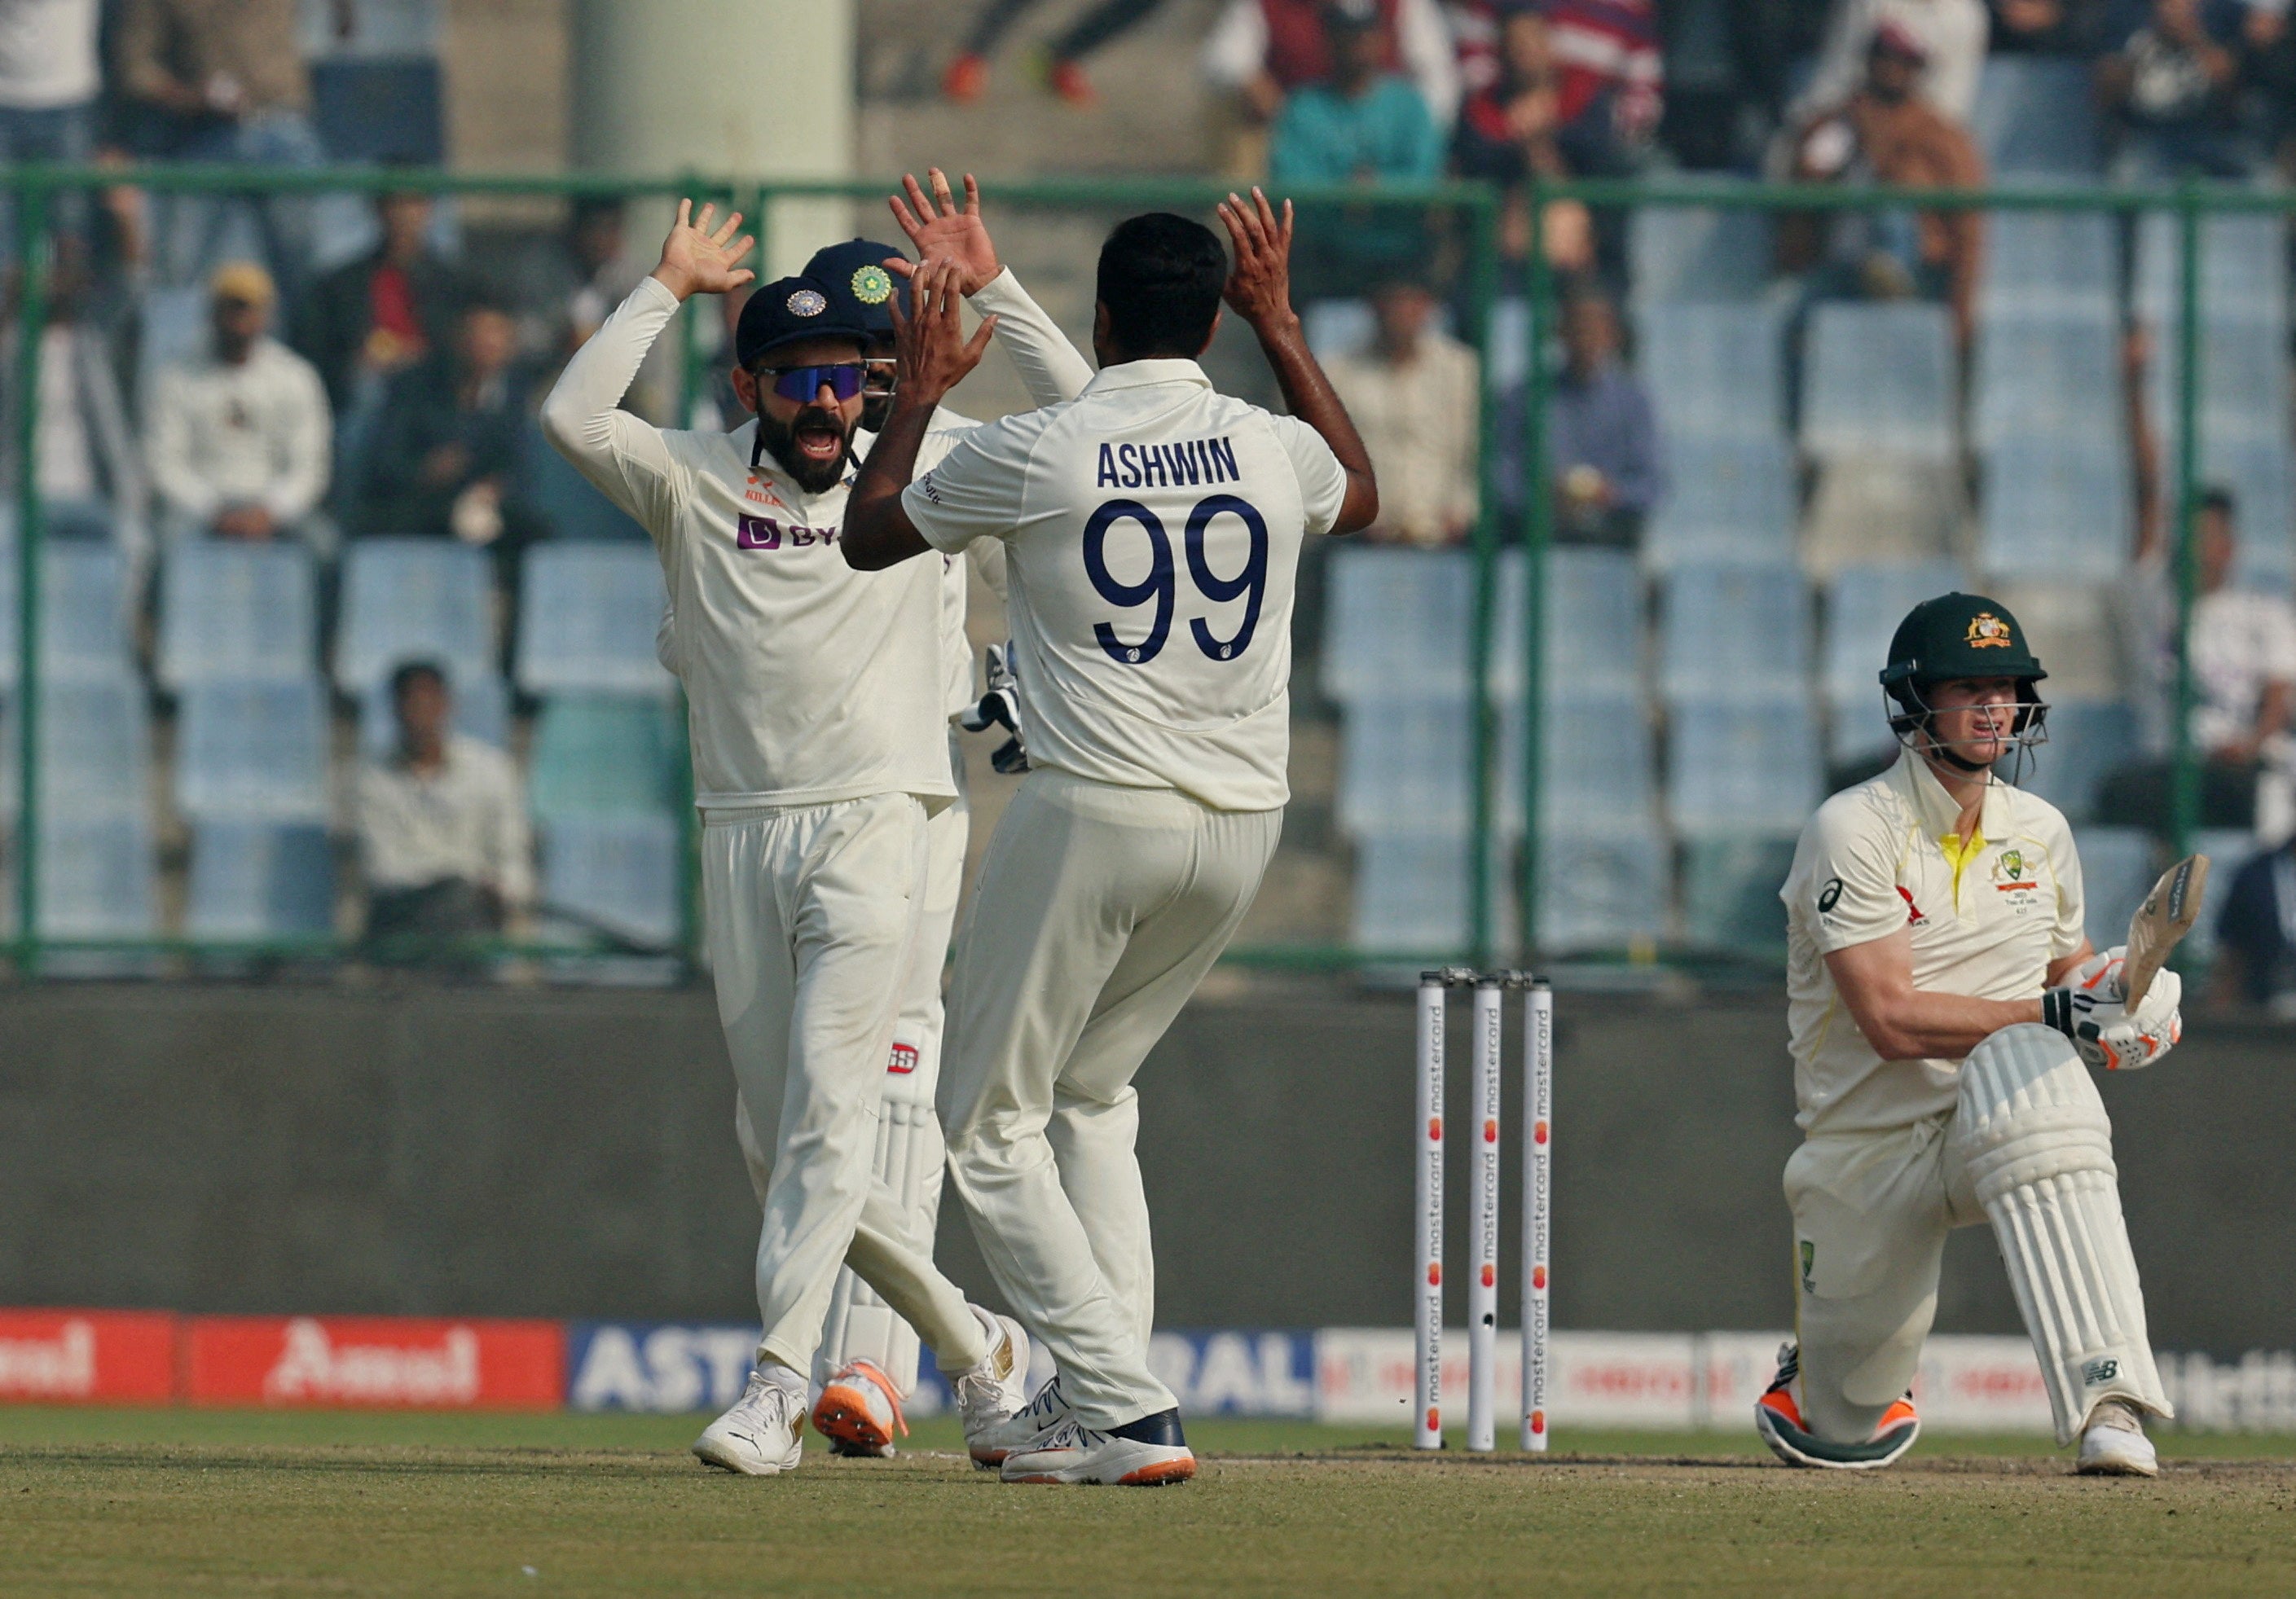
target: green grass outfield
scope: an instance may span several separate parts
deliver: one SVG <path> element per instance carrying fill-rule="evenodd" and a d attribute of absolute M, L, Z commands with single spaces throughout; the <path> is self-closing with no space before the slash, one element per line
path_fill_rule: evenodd
<path fill-rule="evenodd" d="M 1419 1456 L 1376 1431 L 1284 1423 L 1197 1422 L 1189 1430 L 1206 1465 L 1195 1483 L 1161 1491 L 1004 1487 L 963 1460 L 952 1423 L 922 1423 L 898 1461 L 848 1463 L 814 1455 L 797 1474 L 758 1481 L 704 1471 L 684 1452 L 701 1418 L 0 1408 L 0 1595 L 101 1594 L 1378 1594 L 1616 1593 L 2099 1595 L 2296 1593 L 2296 1439 L 2164 1436 L 2165 1476 L 2152 1482 L 2073 1479 L 2062 1455 L 2030 1439 L 1934 1439 L 1887 1473 L 1798 1473 L 1771 1465 L 1751 1434 L 1559 1433 L 1551 1457 Z"/>

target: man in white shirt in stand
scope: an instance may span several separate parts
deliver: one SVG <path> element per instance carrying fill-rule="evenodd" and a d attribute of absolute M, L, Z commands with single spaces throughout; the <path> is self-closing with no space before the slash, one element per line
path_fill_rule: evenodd
<path fill-rule="evenodd" d="M 1136 1152 L 1136 1070 L 1242 922 L 1275 845 L 1287 798 L 1289 641 L 1295 570 L 1307 536 L 1362 529 L 1378 512 L 1370 458 L 1307 346 L 1289 301 L 1290 207 L 1281 224 L 1258 193 L 1221 207 L 1237 255 L 1234 270 L 1210 229 L 1169 213 L 1133 217 L 1113 230 L 1100 254 L 1094 341 L 1101 370 L 1078 399 L 976 429 L 922 478 L 911 479 L 938 401 L 977 361 L 986 340 L 962 340 L 955 268 L 936 259 L 917 269 L 893 410 L 854 487 L 842 554 L 858 570 L 919 568 L 987 537 L 1004 544 L 1018 689 L 1032 767 L 993 839 L 959 946 L 940 1101 L 954 1180 L 997 1284 L 1055 1357 L 1060 1375 L 1008 1422 L 972 1439 L 975 1460 L 999 1459 L 1004 1480 L 1160 1486 L 1194 1475 L 1174 1398 L 1148 1365 L 1154 1264 Z M 1226 301 L 1256 332 L 1293 415 L 1278 416 L 1215 392 L 1197 362 L 1218 325 L 1224 285 Z"/>
<path fill-rule="evenodd" d="M 920 567 L 879 578 L 853 572 L 837 554 L 863 395 L 865 331 L 812 279 L 785 278 L 753 292 L 736 327 L 734 390 L 758 421 L 731 433 L 660 430 L 618 406 L 646 353 L 691 294 L 736 290 L 755 276 L 739 265 L 752 242 L 684 201 L 656 268 L 570 362 L 541 414 L 545 433 L 593 482 L 650 530 L 662 562 L 671 606 L 661 652 L 686 688 L 697 802 L 702 813 L 704 896 L 719 1007 L 751 1144 L 770 1163 L 755 1274 L 764 1332 L 748 1390 L 693 1446 L 705 1463 L 755 1476 L 795 1469 L 811 1365 L 840 1266 L 849 1263 L 934 1349 L 972 1436 L 1006 1418 L 1021 1399 L 1029 1346 L 1019 1325 L 970 1304 L 912 1242 L 901 1201 L 872 1173 L 880 1088 L 904 976 L 916 947 L 930 816 L 955 798 L 944 734 L 941 571 Z"/>

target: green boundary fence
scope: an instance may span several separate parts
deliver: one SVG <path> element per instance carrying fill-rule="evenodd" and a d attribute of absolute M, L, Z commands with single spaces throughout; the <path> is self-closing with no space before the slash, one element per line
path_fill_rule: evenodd
<path fill-rule="evenodd" d="M 2088 188 L 1908 192 L 1856 188 L 1656 181 L 1534 184 L 1529 192 L 1532 239 L 1528 266 L 1528 350 L 1521 449 L 1529 581 L 1523 620 L 1524 772 L 1516 941 L 1524 951 L 1539 947 L 1543 557 L 1554 530 L 1546 448 L 1546 348 L 1556 316 L 1556 284 L 1545 262 L 1539 230 L 1546 203 L 1574 200 L 1599 210 L 1654 206 L 1775 212 L 1852 209 L 2171 211 L 2177 216 L 2182 263 L 2176 521 L 2181 619 L 2194 596 L 2201 226 L 2219 212 L 2296 212 L 2296 197 L 2194 184 L 2166 192 Z M 764 258 L 776 200 L 879 200 L 898 187 L 883 181 L 767 181 L 695 176 L 636 179 L 593 174 L 546 176 L 364 168 L 258 169 L 197 165 L 111 168 L 24 164 L 0 173 L 16 204 L 19 299 L 17 460 L 32 462 L 37 427 L 38 364 L 53 242 L 53 195 L 125 185 L 159 193 L 241 196 L 420 191 L 439 195 L 540 198 L 696 196 L 736 205 L 750 216 Z M 1314 970 L 1464 957 L 1487 964 L 1496 889 L 1489 850 L 1496 823 L 1498 717 L 1492 690 L 1499 544 L 1493 324 L 1499 288 L 1498 192 L 1482 184 L 1439 184 L 1299 188 L 1286 193 L 1303 208 L 1351 203 L 1442 209 L 1465 218 L 1468 248 L 1462 277 L 1468 340 L 1482 360 L 1481 514 L 1471 539 L 1477 583 L 1468 641 L 1473 742 L 1468 949 L 1370 952 L 1340 943 L 1236 948 L 1229 957 L 1242 964 Z M 347 953 L 334 938 L 250 941 L 45 939 L 38 934 L 38 701 L 42 510 L 34 472 L 22 470 L 18 486 L 20 815 L 14 846 L 18 972 L 37 972 L 43 953 L 71 949 L 280 958 Z M 1043 179 L 988 184 L 993 207 L 1169 208 L 1207 212 L 1232 186 L 1203 178 Z M 2175 837 L 2181 851 L 2198 823 L 2199 779 L 2185 713 L 2175 716 Z M 689 307 L 681 334 L 689 399 L 698 378 L 696 309 Z M 2180 619 L 2176 705 L 2188 711 L 2194 691 Z M 690 869 L 684 904 L 687 949 L 699 937 Z M 504 951 L 573 955 L 594 950 L 505 942 Z M 688 815 L 688 867 L 695 842 Z"/>

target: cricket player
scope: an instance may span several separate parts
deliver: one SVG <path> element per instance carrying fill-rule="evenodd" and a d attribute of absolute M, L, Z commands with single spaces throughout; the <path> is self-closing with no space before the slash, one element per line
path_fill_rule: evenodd
<path fill-rule="evenodd" d="M 662 652 L 685 686 L 702 840 L 703 889 L 719 1007 L 751 1144 L 770 1156 L 756 1271 L 763 1333 L 748 1391 L 693 1446 L 707 1464 L 757 1476 L 796 1468 L 810 1370 L 839 1267 L 849 1262 L 923 1339 L 950 1377 L 970 1434 L 996 1425 L 1024 1398 L 1027 1339 L 1017 1324 L 969 1304 L 913 1240 L 903 1204 L 872 1172 L 881 1086 L 926 890 L 929 818 L 955 798 L 946 740 L 942 573 L 922 566 L 884 575 L 858 574 L 836 555 L 862 402 L 864 330 L 816 281 L 795 276 L 758 289 L 736 326 L 734 388 L 757 421 L 730 433 L 662 431 L 618 407 L 647 351 L 686 298 L 750 283 L 737 215 L 713 227 L 714 208 L 683 202 L 658 266 L 569 364 L 541 415 L 545 434 L 594 483 L 649 529 L 663 564 L 671 610 Z"/>
<path fill-rule="evenodd" d="M 1221 207 L 1237 256 L 1233 272 L 1215 234 L 1168 213 L 1134 217 L 1111 232 L 1099 258 L 1094 343 L 1101 369 L 1077 400 L 983 426 L 912 482 L 933 405 L 977 360 L 982 340 L 963 342 L 950 273 L 933 262 L 918 268 L 892 413 L 854 488 L 842 551 L 856 568 L 876 570 L 991 538 L 1005 545 L 1015 671 L 1032 767 L 996 831 L 959 942 L 939 1103 L 955 1182 L 999 1287 L 1054 1356 L 1060 1374 L 1020 1414 L 972 1442 L 975 1460 L 1000 1463 L 1005 1480 L 1160 1485 L 1194 1474 L 1174 1398 L 1148 1366 L 1153 1271 L 1149 1218 L 1136 1160 L 1135 1072 L 1241 922 L 1276 843 L 1287 788 L 1289 632 L 1296 562 L 1306 537 L 1366 526 L 1378 504 L 1370 458 L 1303 340 L 1287 291 L 1292 222 L 1256 195 Z M 1280 417 L 1214 391 L 1196 361 L 1217 327 L 1223 296 L 1258 336 L 1293 414 Z"/>
<path fill-rule="evenodd" d="M 2138 1275 L 2121 1214 L 2108 1118 L 2088 1069 L 2134 1070 L 2158 1061 L 2180 1037 L 2179 980 L 2164 970 L 2133 1012 L 2125 1005 L 2120 947 L 2095 955 L 2084 934 L 2082 873 L 2067 823 L 2050 804 L 2004 781 L 1996 768 L 2040 741 L 2047 708 L 2037 690 L 2046 675 L 2013 615 L 1997 601 L 1956 592 L 1923 603 L 1898 627 L 1881 680 L 1903 752 L 1888 772 L 1826 800 L 1803 832 L 1783 896 L 1789 914 L 1791 1031 L 1802 1144 L 1787 1164 L 1784 1185 L 1794 1222 L 1798 1338 L 1755 1411 L 1760 1434 L 1791 1464 L 1857 1469 L 1886 1465 L 1903 1456 L 1919 1431 L 1910 1387 L 1932 1318 L 1948 1230 L 1989 1220 L 2047 1388 L 2061 1446 L 2079 1436 L 2081 1472 L 2152 1475 L 2158 1468 L 2140 1416 L 2172 1414 L 2155 1369 Z"/>

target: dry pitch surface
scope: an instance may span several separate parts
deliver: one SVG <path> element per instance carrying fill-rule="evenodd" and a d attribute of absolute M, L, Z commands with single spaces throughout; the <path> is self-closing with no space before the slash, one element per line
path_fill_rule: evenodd
<path fill-rule="evenodd" d="M 2097 1595 L 2296 1593 L 2296 1439 L 2168 1439 L 2171 1466 L 2157 1482 L 2081 1480 L 2029 1442 L 1939 1439 L 1885 1474 L 1815 1474 L 1771 1467 L 1747 1439 L 1562 1435 L 1552 1458 L 1417 1456 L 1356 1431 L 1246 1422 L 1191 1427 L 1206 1464 L 1197 1482 L 1160 1491 L 1004 1487 L 964 1462 L 946 1423 L 923 1426 L 897 1462 L 809 1461 L 797 1474 L 758 1482 L 703 1471 L 682 1451 L 699 1422 L 685 1418 L 422 1416 L 0 1409 L 0 1594 L 980 1594 L 984 1595 L 1620 1593 Z"/>

